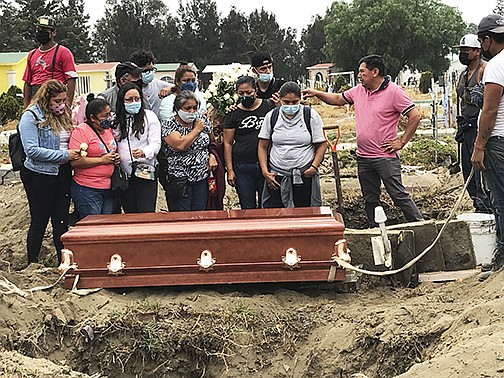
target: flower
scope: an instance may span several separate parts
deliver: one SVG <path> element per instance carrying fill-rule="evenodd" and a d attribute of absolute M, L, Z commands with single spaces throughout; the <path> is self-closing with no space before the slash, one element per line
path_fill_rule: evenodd
<path fill-rule="evenodd" d="M 250 74 L 248 66 L 237 63 L 232 64 L 227 66 L 227 72 L 222 74 L 218 79 L 212 79 L 205 93 L 205 99 L 213 108 L 216 114 L 221 117 L 225 116 L 231 106 L 236 103 L 238 97 L 235 91 L 235 84 L 239 77 Z"/>

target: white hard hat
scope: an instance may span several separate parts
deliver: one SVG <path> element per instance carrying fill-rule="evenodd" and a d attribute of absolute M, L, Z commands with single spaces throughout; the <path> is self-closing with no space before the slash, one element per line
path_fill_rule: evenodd
<path fill-rule="evenodd" d="M 457 48 L 466 47 L 473 48 L 480 48 L 480 43 L 479 43 L 477 35 L 473 34 L 466 34 L 461 38 L 460 43 L 460 44 L 452 47 Z"/>

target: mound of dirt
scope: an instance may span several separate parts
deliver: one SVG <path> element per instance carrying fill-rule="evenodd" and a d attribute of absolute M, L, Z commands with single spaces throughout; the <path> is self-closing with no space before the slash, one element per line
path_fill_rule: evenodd
<path fill-rule="evenodd" d="M 73 295 L 58 284 L 54 289 L 23 295 L 0 293 L 0 376 L 11 377 L 237 377 L 433 377 L 493 377 L 504 375 L 503 333 L 500 329 L 504 309 L 503 286 L 504 272 L 480 284 L 475 277 L 445 284 L 423 284 L 414 289 L 393 288 L 388 281 L 373 281 L 353 292 L 349 287 L 306 284 L 276 284 L 105 290 L 86 296 Z M 25 238 L 29 222 L 27 206 L 22 185 L 3 186 L 0 198 L 1 239 L 0 260 L 0 290 L 5 293 L 8 282 L 22 289 L 49 284 L 58 280 L 49 229 L 44 240 L 42 264 L 25 265 Z M 448 208 L 454 199 L 454 192 L 444 193 L 434 185 L 432 189 L 413 193 L 425 214 L 427 202 L 434 201 Z M 356 214 L 354 219 L 364 219 L 357 190 L 354 197 L 345 197 L 345 203 Z M 327 182 L 327 191 L 333 190 L 334 182 Z M 394 214 L 392 206 L 386 214 Z M 335 201 L 327 194 L 328 202 Z"/>

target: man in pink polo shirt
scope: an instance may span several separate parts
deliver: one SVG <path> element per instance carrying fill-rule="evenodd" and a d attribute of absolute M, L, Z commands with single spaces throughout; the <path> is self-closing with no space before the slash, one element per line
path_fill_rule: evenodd
<path fill-rule="evenodd" d="M 391 81 L 389 76 L 385 76 L 385 66 L 382 57 L 378 55 L 369 55 L 359 60 L 359 70 L 358 74 L 361 84 L 350 89 L 341 94 L 318 91 L 310 88 L 303 91 L 303 96 L 307 98 L 315 96 L 326 103 L 340 106 L 348 104 L 355 106 L 358 175 L 362 193 L 365 203 L 365 209 L 368 220 L 369 227 L 377 227 L 374 218 L 374 209 L 380 205 L 381 181 L 395 204 L 401 208 L 407 221 L 411 222 L 423 220 L 422 215 L 402 183 L 399 152 L 411 138 L 415 132 L 421 118 L 418 110 L 403 89 Z M 400 115 L 406 116 L 408 120 L 404 133 L 399 139 L 397 135 L 397 126 Z"/>

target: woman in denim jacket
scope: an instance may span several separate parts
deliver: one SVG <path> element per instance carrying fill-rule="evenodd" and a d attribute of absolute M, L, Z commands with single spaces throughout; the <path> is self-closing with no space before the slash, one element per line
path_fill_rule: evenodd
<path fill-rule="evenodd" d="M 70 200 L 71 166 L 68 161 L 80 159 L 80 154 L 79 150 L 68 150 L 68 143 L 73 125 L 70 108 L 66 102 L 66 86 L 57 80 L 49 80 L 40 87 L 27 110 L 22 115 L 19 126 L 19 130 L 26 157 L 20 174 L 29 204 L 31 220 L 27 238 L 28 263 L 38 262 L 39 253 L 47 224 L 50 217 L 53 229 L 53 239 L 57 252 L 59 262 L 63 245 L 60 238 L 68 229 L 68 216 Z"/>

